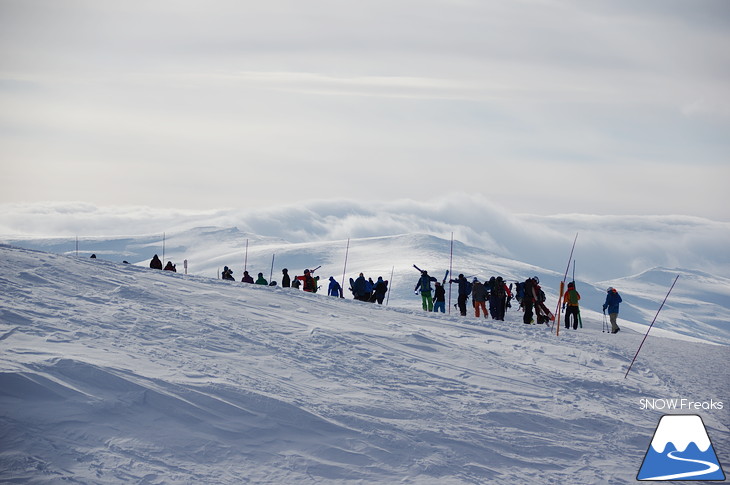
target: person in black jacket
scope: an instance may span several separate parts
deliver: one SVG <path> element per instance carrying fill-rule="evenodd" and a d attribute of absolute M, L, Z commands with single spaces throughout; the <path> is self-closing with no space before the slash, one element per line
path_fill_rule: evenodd
<path fill-rule="evenodd" d="M 162 262 L 159 258 L 157 254 L 155 254 L 152 259 L 150 263 L 150 268 L 162 270 L 163 268 Z"/>
<path fill-rule="evenodd" d="M 526 324 L 531 324 L 533 320 L 533 311 L 534 305 L 537 299 L 535 288 L 539 281 L 536 276 L 535 277 L 527 279 L 524 284 L 524 295 L 522 301 L 522 305 L 524 310 L 523 323 Z"/>
<path fill-rule="evenodd" d="M 445 296 L 446 294 L 444 286 L 439 282 L 435 282 L 434 299 L 434 306 L 433 311 L 436 312 L 441 311 L 439 312 L 445 313 Z"/>
<path fill-rule="evenodd" d="M 382 305 L 384 299 L 388 290 L 388 281 L 383 279 L 382 277 L 378 277 L 378 279 L 374 286 L 374 296 L 377 303 Z"/>
<path fill-rule="evenodd" d="M 226 280 L 235 281 L 234 277 L 233 276 L 233 272 L 228 266 L 224 266 L 224 269 L 221 276 L 223 280 Z"/>
<path fill-rule="evenodd" d="M 288 269 L 284 268 L 282 271 L 283 276 L 282 277 L 282 287 L 287 288 L 291 286 L 291 281 L 290 277 L 288 273 Z"/>
<path fill-rule="evenodd" d="M 462 317 L 463 316 L 467 316 L 467 311 L 466 302 L 472 291 L 472 285 L 463 274 L 459 274 L 458 279 L 451 279 L 449 283 L 458 283 L 458 306 Z"/>

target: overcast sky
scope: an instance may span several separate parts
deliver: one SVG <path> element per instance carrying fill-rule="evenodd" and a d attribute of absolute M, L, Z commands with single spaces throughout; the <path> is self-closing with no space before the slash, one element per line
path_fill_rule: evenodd
<path fill-rule="evenodd" d="M 729 221 L 730 135 L 730 2 L 723 0 L 564 1 L 558 0 L 409 0 L 125 1 L 121 2 L 0 0 L 0 203 L 76 201 L 109 206 L 137 205 L 199 210 L 260 207 L 309 199 L 426 200 L 452 193 L 479 194 L 511 211 L 538 214 L 680 214 Z"/>

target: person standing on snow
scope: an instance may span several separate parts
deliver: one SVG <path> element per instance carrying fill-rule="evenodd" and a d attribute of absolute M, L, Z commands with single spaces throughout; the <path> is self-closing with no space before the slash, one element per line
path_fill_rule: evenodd
<path fill-rule="evenodd" d="M 463 274 L 459 274 L 458 279 L 452 279 L 448 282 L 453 283 L 458 283 L 458 307 L 462 316 L 467 316 L 467 310 L 466 303 L 472 291 L 472 285 L 466 278 Z"/>
<path fill-rule="evenodd" d="M 375 284 L 374 289 L 374 294 L 375 300 L 378 304 L 382 305 L 384 299 L 388 290 L 388 281 L 383 279 L 381 275 Z"/>
<path fill-rule="evenodd" d="M 357 279 L 354 280 L 350 279 L 351 283 L 351 290 L 353 293 L 354 299 L 361 301 L 367 301 L 368 297 L 367 296 L 366 287 L 367 281 L 365 278 L 363 273 L 360 273 Z"/>
<path fill-rule="evenodd" d="M 331 296 L 343 298 L 343 293 L 341 285 L 335 280 L 333 276 L 330 276 L 329 279 L 328 295 Z"/>
<path fill-rule="evenodd" d="M 291 287 L 291 279 L 288 273 L 288 269 L 284 268 L 282 271 L 283 276 L 282 277 L 282 287 L 287 288 Z"/>
<path fill-rule="evenodd" d="M 444 286 L 438 281 L 435 283 L 434 298 L 434 307 L 433 311 L 436 312 L 440 311 L 441 313 L 445 313 L 445 294 L 446 294 Z"/>
<path fill-rule="evenodd" d="M 260 285 L 268 286 L 268 283 L 266 279 L 264 278 L 263 273 L 259 272 L 257 276 L 258 276 L 257 281 L 256 279 L 255 284 Z"/>
<path fill-rule="evenodd" d="M 496 320 L 504 321 L 507 305 L 512 297 L 511 292 L 501 276 L 497 276 L 492 289 L 490 292 L 490 308 L 493 304 L 494 308 L 492 314 L 492 318 Z"/>
<path fill-rule="evenodd" d="M 433 306 L 431 282 L 437 281 L 437 279 L 428 275 L 427 271 L 424 270 L 421 277 L 418 282 L 414 290 L 418 294 L 420 287 L 420 291 L 422 299 L 422 306 L 424 311 L 433 312 Z"/>
<path fill-rule="evenodd" d="M 254 280 L 253 279 L 248 272 L 249 271 L 244 271 L 242 279 L 242 282 L 252 284 L 254 284 Z"/>
<path fill-rule="evenodd" d="M 226 266 L 225 265 L 221 276 L 223 280 L 227 280 L 234 281 L 233 272 L 232 270 L 231 270 Z"/>
<path fill-rule="evenodd" d="M 612 329 L 611 333 L 615 334 L 620 331 L 620 329 L 617 324 L 617 318 L 619 311 L 619 305 L 622 301 L 622 299 L 615 288 L 609 287 L 607 290 L 607 296 L 604 304 L 603 305 L 603 312 L 605 316 L 607 308 L 608 310 Z"/>
<path fill-rule="evenodd" d="M 524 294 L 522 298 L 522 306 L 524 310 L 523 323 L 526 324 L 531 324 L 533 320 L 533 310 L 534 304 L 538 301 L 536 292 L 535 291 L 535 287 L 538 283 L 537 277 L 529 278 L 524 282 Z"/>
<path fill-rule="evenodd" d="M 475 315 L 478 319 L 480 316 L 480 308 L 483 312 L 484 318 L 488 318 L 489 315 L 486 306 L 486 302 L 488 295 L 488 291 L 485 285 L 480 282 L 475 277 L 472 283 L 473 287 L 472 292 L 472 298 L 475 310 Z"/>
<path fill-rule="evenodd" d="M 570 282 L 568 285 L 568 289 L 565 293 L 563 299 L 563 309 L 565 312 L 565 328 L 568 329 L 571 327 L 570 320 L 572 315 L 573 324 L 572 325 L 574 330 L 578 329 L 579 321 L 579 305 L 580 295 L 575 288 L 575 282 Z"/>
<path fill-rule="evenodd" d="M 306 292 L 316 293 L 318 285 L 319 277 L 313 277 L 312 274 L 309 269 L 304 269 L 304 276 L 296 276 L 296 279 L 302 281 L 302 289 Z"/>
<path fill-rule="evenodd" d="M 159 258 L 157 254 L 155 254 L 150 262 L 150 268 L 162 270 L 163 268 L 162 262 Z"/>

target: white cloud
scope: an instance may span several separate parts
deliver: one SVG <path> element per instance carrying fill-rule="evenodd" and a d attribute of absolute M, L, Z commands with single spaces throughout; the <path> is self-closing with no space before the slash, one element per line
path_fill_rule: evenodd
<path fill-rule="evenodd" d="M 245 234 L 277 238 L 292 242 L 329 241 L 413 233 L 433 234 L 448 242 L 453 232 L 455 240 L 481 248 L 485 251 L 561 272 L 565 271 L 571 246 L 577 233 L 578 237 L 574 256 L 580 277 L 594 281 L 605 280 L 637 273 L 655 266 L 678 267 L 730 277 L 730 260 L 725 247 L 730 237 L 730 224 L 696 217 L 678 216 L 607 216 L 572 214 L 546 217 L 537 215 L 515 214 L 479 195 L 453 194 L 427 201 L 399 200 L 383 202 L 338 199 L 312 200 L 264 209 L 199 211 L 165 210 L 143 207 L 96 207 L 89 204 L 0 204 L 0 237 L 6 240 L 21 236 L 93 236 L 173 234 L 193 228 L 206 226 L 237 227 Z"/>

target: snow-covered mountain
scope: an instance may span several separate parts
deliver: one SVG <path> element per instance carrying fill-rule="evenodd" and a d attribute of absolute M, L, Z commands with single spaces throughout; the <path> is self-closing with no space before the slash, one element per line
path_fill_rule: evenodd
<path fill-rule="evenodd" d="M 391 281 L 392 290 L 388 301 L 397 306 L 416 308 L 420 302 L 412 293 L 418 277 L 413 264 L 428 270 L 440 280 L 450 265 L 451 241 L 433 235 L 417 233 L 346 240 L 296 242 L 244 232 L 235 227 L 198 227 L 163 235 L 84 238 L 78 242 L 73 238 L 53 238 L 9 240 L 14 245 L 51 252 L 87 257 L 92 253 L 101 259 L 147 266 L 154 253 L 176 263 L 179 271 L 183 271 L 183 261 L 188 260 L 190 274 L 216 278 L 224 266 L 230 266 L 239 282 L 245 266 L 252 275 L 262 272 L 266 279 L 281 280 L 281 268 L 288 268 L 291 274 L 302 274 L 304 269 L 322 266 L 319 272 L 324 289 L 330 276 L 341 282 L 344 274 L 346 289 L 348 280 L 361 272 L 375 280 L 380 276 Z M 618 288 L 624 300 L 619 318 L 636 331 L 646 331 L 675 277 L 681 275 L 652 332 L 670 332 L 723 344 L 730 344 L 730 279 L 694 270 L 655 268 L 636 275 L 598 282 L 586 281 L 577 274 L 583 318 L 602 326 L 602 306 L 605 300 L 605 290 L 609 285 Z M 452 275 L 463 274 L 483 280 L 500 275 L 508 282 L 524 281 L 529 276 L 538 276 L 548 297 L 548 306 L 554 309 L 565 267 L 549 269 L 515 260 L 456 240 L 453 249 Z"/>
<path fill-rule="evenodd" d="M 600 321 L 586 314 L 582 330 L 561 332 L 559 338 L 542 325 L 524 325 L 513 307 L 504 322 L 421 312 L 413 296 L 382 306 L 298 291 L 228 282 L 208 276 L 163 272 L 136 265 L 0 246 L 0 481 L 19 483 L 397 483 L 633 483 L 662 411 L 647 409 L 641 399 L 678 397 L 728 403 L 727 346 L 652 334 L 626 380 L 623 376 L 643 336 L 628 325 L 616 336 L 601 332 Z M 730 463 L 728 405 L 700 411 L 721 463 Z M 408 236 L 415 240 L 425 265 L 439 270 L 441 240 Z M 408 255 L 408 248 L 395 238 L 372 243 L 383 249 L 399 259 Z M 367 269 L 369 250 L 359 255 L 352 244 L 354 267 Z M 481 272 L 499 265 L 479 267 L 463 253 L 463 264 Z M 414 270 L 403 267 L 402 285 L 412 281 Z M 318 246 L 308 256 L 325 265 Z M 518 268 L 505 261 L 504 272 L 537 268 Z M 429 240 L 435 253 L 428 257 Z"/>

